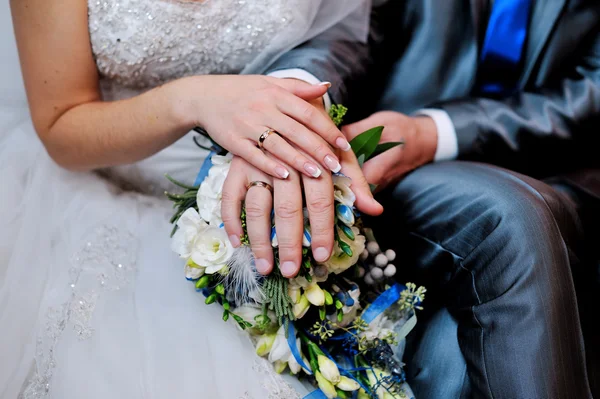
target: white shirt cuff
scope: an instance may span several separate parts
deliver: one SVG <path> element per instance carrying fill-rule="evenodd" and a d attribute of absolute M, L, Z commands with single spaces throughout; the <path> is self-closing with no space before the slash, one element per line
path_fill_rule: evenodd
<path fill-rule="evenodd" d="M 438 137 L 437 144 L 437 149 L 434 158 L 434 162 L 453 160 L 458 157 L 458 145 L 456 131 L 453 122 L 446 111 L 439 109 L 421 109 L 414 114 L 419 115 L 428 116 L 432 118 L 437 128 Z"/>
<path fill-rule="evenodd" d="M 305 70 L 298 68 L 294 68 L 288 69 L 279 70 L 269 73 L 268 76 L 279 78 L 293 78 L 301 80 L 311 84 L 316 84 L 321 83 L 321 80 Z M 331 104 L 331 100 L 329 95 L 326 92 L 323 98 L 324 104 L 326 112 L 330 110 Z"/>

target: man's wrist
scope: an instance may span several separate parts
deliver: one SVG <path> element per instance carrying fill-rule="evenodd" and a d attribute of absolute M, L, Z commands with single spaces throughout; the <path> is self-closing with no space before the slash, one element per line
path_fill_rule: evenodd
<path fill-rule="evenodd" d="M 416 136 L 419 143 L 419 147 L 422 151 L 422 164 L 433 162 L 436 154 L 438 143 L 438 135 L 437 126 L 433 118 L 425 115 L 418 115 L 418 116 L 413 117 L 417 128 Z"/>

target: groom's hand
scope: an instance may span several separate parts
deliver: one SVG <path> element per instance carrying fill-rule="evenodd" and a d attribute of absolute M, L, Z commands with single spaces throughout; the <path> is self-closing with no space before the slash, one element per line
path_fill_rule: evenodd
<path fill-rule="evenodd" d="M 363 166 L 363 172 L 368 182 L 377 185 L 379 190 L 399 180 L 407 173 L 420 166 L 433 161 L 437 147 L 437 129 L 433 120 L 429 117 L 424 116 L 410 117 L 397 112 L 386 111 L 376 113 L 361 121 L 345 126 L 342 130 L 346 137 L 350 140 L 365 131 L 376 126 L 384 126 L 381 143 L 403 141 L 404 145 L 398 146 L 367 161 Z"/>

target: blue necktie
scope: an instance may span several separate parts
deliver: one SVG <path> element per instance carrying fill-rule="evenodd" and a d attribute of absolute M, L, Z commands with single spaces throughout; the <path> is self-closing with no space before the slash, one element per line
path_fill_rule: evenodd
<path fill-rule="evenodd" d="M 490 17 L 481 54 L 478 79 L 476 89 L 480 94 L 497 95 L 505 95 L 514 91 L 518 80 L 522 56 L 526 39 L 532 0 L 495 0 Z"/>

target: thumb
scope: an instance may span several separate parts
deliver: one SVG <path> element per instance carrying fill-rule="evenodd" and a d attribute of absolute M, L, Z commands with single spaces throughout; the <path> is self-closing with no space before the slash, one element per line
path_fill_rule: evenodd
<path fill-rule="evenodd" d="M 351 188 L 356 197 L 355 206 L 362 212 L 369 215 L 374 216 L 380 215 L 383 211 L 383 206 L 377 202 L 374 198 L 367 180 L 360 167 L 353 152 L 349 151 L 340 154 L 343 167 L 342 168 L 342 173 L 352 179 Z"/>
<path fill-rule="evenodd" d="M 324 95 L 331 86 L 331 83 L 327 82 L 322 82 L 315 84 L 311 84 L 299 79 L 291 78 L 273 78 L 272 82 L 277 85 L 285 89 L 295 95 L 307 101 L 309 101 L 320 98 Z"/>

